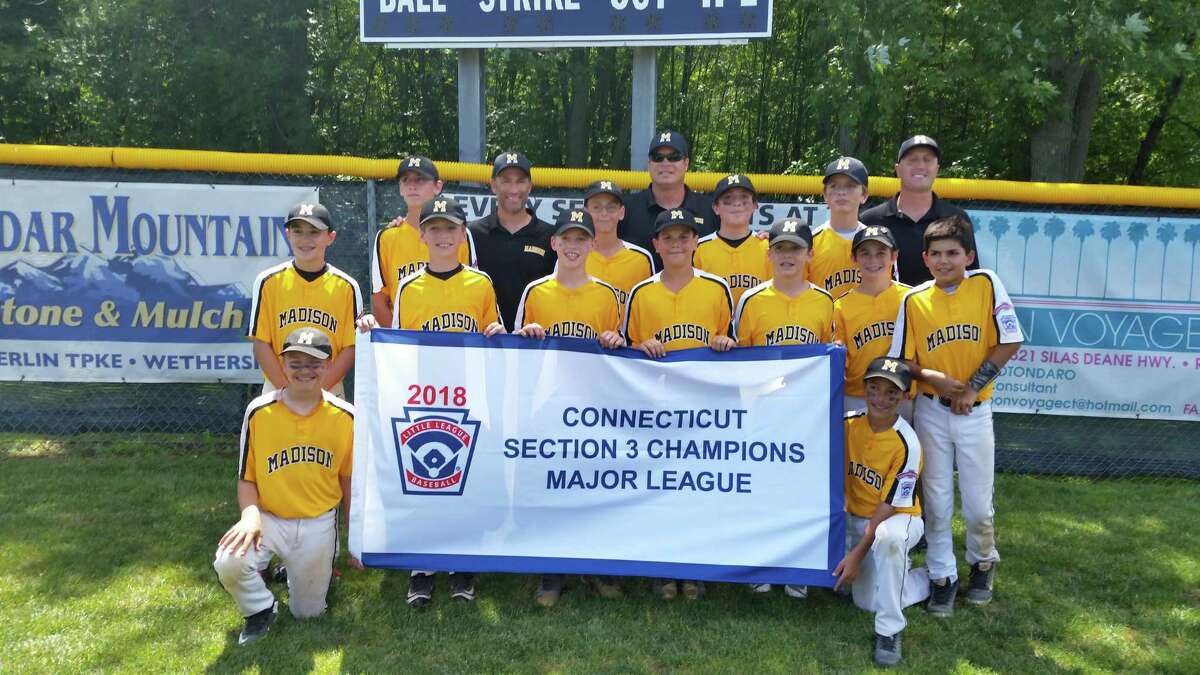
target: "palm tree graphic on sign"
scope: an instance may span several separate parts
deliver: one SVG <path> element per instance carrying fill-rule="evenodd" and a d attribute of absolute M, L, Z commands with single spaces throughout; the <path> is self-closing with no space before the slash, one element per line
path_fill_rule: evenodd
<path fill-rule="evenodd" d="M 1047 295 L 1051 294 L 1052 279 L 1054 267 L 1054 254 L 1056 239 L 1065 233 L 1065 222 L 1057 216 L 1052 216 L 1043 226 L 1043 234 L 1049 238 L 1051 242 L 1050 257 L 1050 263 L 1048 267 Z"/>
<path fill-rule="evenodd" d="M 1129 226 L 1127 236 L 1133 242 L 1135 247 L 1135 255 L 1133 267 L 1133 274 L 1131 288 L 1131 298 L 1137 298 L 1136 279 L 1137 270 L 1139 259 L 1140 243 L 1145 239 L 1148 234 L 1148 224 L 1143 222 L 1136 222 Z"/>
<path fill-rule="evenodd" d="M 989 224 L 989 230 L 993 235 L 996 241 L 994 252 L 993 263 L 994 267 L 998 270 L 999 266 L 999 257 L 998 252 L 1001 238 L 1009 231 L 1010 227 L 1007 217 L 997 216 L 992 218 Z"/>
<path fill-rule="evenodd" d="M 1017 233 L 1024 238 L 1024 245 L 1022 265 L 1021 286 L 1021 292 L 1024 293 L 1027 256 L 1029 239 L 1038 232 L 1037 220 L 1032 217 L 1022 218 L 1018 226 Z"/>
<path fill-rule="evenodd" d="M 1078 297 L 1079 293 L 1080 274 L 1083 258 L 1083 249 L 1084 241 L 1094 235 L 1095 231 L 1093 223 L 1090 220 L 1084 219 L 1076 222 L 1072 229 L 1073 235 L 1080 240 L 1080 252 L 1076 259 L 1077 263 L 1077 269 L 1074 295 Z"/>
<path fill-rule="evenodd" d="M 1189 226 L 1185 232 L 1184 237 L 1184 241 L 1191 244 L 1191 255 L 1189 279 L 1188 290 L 1188 301 L 1192 300 L 1195 277 L 1197 244 L 1200 243 L 1200 222 Z"/>
<path fill-rule="evenodd" d="M 1160 300 L 1164 298 L 1165 278 L 1165 261 L 1169 248 L 1169 244 L 1177 238 L 1177 232 L 1175 226 L 1170 223 L 1163 223 L 1157 228 L 1156 237 L 1159 241 L 1163 243 L 1163 251 L 1162 264 L 1160 268 Z"/>
<path fill-rule="evenodd" d="M 1120 223 L 1114 221 L 1110 221 L 1104 225 L 1101 231 L 1101 236 L 1106 242 L 1106 250 L 1104 274 L 1104 283 L 1102 297 L 1107 297 L 1110 254 L 1112 241 L 1120 237 L 1121 233 Z"/>

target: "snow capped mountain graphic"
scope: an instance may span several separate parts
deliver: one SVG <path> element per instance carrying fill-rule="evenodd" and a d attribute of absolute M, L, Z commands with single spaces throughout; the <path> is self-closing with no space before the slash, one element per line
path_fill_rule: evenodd
<path fill-rule="evenodd" d="M 6 326 L 13 339 L 152 341 L 190 342 L 228 342 L 241 340 L 250 303 L 248 292 L 239 284 L 204 285 L 173 259 L 165 256 L 124 256 L 109 258 L 85 253 L 64 256 L 41 268 L 19 260 L 0 269 L 0 302 L 11 296 L 17 305 L 82 307 L 85 319 L 80 326 Z M 197 301 L 202 304 L 202 310 L 225 310 L 227 302 L 232 302 L 234 310 L 241 312 L 242 326 L 217 330 L 192 325 Z M 119 318 L 116 326 L 98 328 L 92 317 L 105 310 L 106 304 Z M 135 316 L 141 316 L 146 325 L 132 326 Z M 164 324 L 173 322 L 177 327 L 151 325 L 161 320 Z"/>

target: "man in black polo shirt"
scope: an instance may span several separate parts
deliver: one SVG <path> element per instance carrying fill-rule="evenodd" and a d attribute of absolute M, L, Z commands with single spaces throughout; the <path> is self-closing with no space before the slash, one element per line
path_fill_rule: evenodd
<path fill-rule="evenodd" d="M 507 151 L 499 154 L 494 161 L 490 186 L 495 196 L 495 210 L 489 215 L 468 225 L 473 238 L 478 266 L 492 278 L 501 312 L 501 319 L 509 333 L 514 330 L 513 322 L 520 296 L 529 282 L 553 273 L 557 257 L 549 245 L 554 227 L 538 219 L 527 203 L 532 186 L 529 160 L 521 152 Z"/>
<path fill-rule="evenodd" d="M 939 198 L 931 189 L 939 171 L 940 151 L 936 141 L 929 136 L 917 135 L 901 143 L 894 169 L 901 183 L 901 191 L 887 201 L 862 212 L 858 219 L 866 226 L 884 226 L 891 230 L 899 248 L 898 271 L 901 282 L 914 286 L 933 279 L 922 259 L 924 231 L 931 222 L 957 214 L 969 219 L 963 210 Z M 976 259 L 968 269 L 977 269 L 980 264 L 976 247 Z"/>
<path fill-rule="evenodd" d="M 626 217 L 620 222 L 618 231 L 621 239 L 651 251 L 655 218 L 664 210 L 685 208 L 704 220 L 703 225 L 698 224 L 701 237 L 718 230 L 719 223 L 712 209 L 712 200 L 707 194 L 694 192 L 685 185 L 684 178 L 690 165 L 689 146 L 687 139 L 679 132 L 668 130 L 655 134 L 649 145 L 649 170 L 651 185 L 646 189 L 625 197 Z M 661 261 L 655 253 L 656 262 L 661 270 Z"/>

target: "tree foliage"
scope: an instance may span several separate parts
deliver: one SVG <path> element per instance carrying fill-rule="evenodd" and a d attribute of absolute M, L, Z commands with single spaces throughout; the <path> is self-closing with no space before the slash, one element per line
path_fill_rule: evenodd
<path fill-rule="evenodd" d="M 1200 17 L 1193 0 L 1067 0 L 1051 3 L 999 0 L 990 3 L 776 0 L 774 37 L 743 46 L 659 48 L 659 123 L 692 135 L 697 169 L 814 173 L 838 153 L 859 156 L 876 174 L 889 174 L 899 140 L 917 132 L 935 136 L 944 148 L 943 173 L 961 176 L 1200 185 L 1200 84 L 1196 75 Z M 413 151 L 448 159 L 457 156 L 457 59 L 450 50 L 392 50 L 360 43 L 356 0 L 278 0 L 270 3 L 160 0 L 0 0 L 0 139 L 9 141 L 395 156 Z M 540 165 L 626 166 L 629 160 L 631 52 L 623 47 L 555 50 L 492 50 L 486 55 L 488 148 L 519 147 Z"/>

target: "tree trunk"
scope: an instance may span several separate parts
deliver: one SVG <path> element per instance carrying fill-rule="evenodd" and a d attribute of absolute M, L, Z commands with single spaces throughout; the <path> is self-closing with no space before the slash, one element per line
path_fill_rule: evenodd
<path fill-rule="evenodd" d="M 1057 60 L 1049 65 L 1048 71 L 1059 92 L 1041 124 L 1033 133 L 1031 139 L 1031 179 L 1035 181 L 1058 182 L 1080 182 L 1083 177 L 1093 119 L 1099 102 L 1101 86 L 1101 77 L 1097 65 Z"/>
<path fill-rule="evenodd" d="M 1173 77 L 1169 82 L 1155 117 L 1150 122 L 1144 137 L 1141 142 L 1136 160 L 1126 180 L 1127 185 L 1140 185 L 1144 183 L 1146 170 L 1161 132 L 1170 114 L 1170 110 L 1181 92 L 1186 76 L 1183 72 Z"/>

